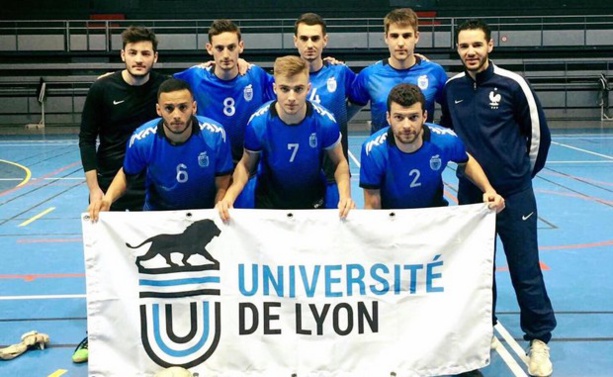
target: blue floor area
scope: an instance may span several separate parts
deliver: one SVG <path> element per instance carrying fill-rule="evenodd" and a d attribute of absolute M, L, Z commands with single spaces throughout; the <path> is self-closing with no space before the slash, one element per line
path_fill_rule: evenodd
<path fill-rule="evenodd" d="M 0 346 L 16 343 L 24 332 L 35 330 L 51 335 L 51 344 L 46 350 L 32 350 L 13 360 L 0 362 L 0 376 L 87 376 L 87 364 L 77 365 L 70 362 L 73 350 L 86 333 L 85 279 L 79 214 L 86 209 L 88 195 L 80 162 L 76 136 L 55 136 L 0 137 L 0 283 Z M 558 326 L 550 343 L 555 377 L 613 376 L 613 290 L 610 282 L 613 263 L 613 130 L 555 130 L 547 166 L 534 180 L 539 209 L 539 232 L 540 254 L 548 291 L 557 314 Z M 494 348 L 490 365 L 481 371 L 487 377 L 526 376 L 527 370 L 517 350 L 527 348 L 519 324 L 519 311 L 511 285 L 503 253 L 498 251 L 496 261 L 499 296 L 497 310 L 500 323 L 510 334 L 509 340 L 495 333 L 505 351 Z M 359 165 L 360 149 L 366 135 L 350 135 L 352 195 L 359 208 L 364 204 L 359 182 Z M 445 172 L 446 194 L 451 205 L 455 205 L 457 182 L 452 166 Z"/>

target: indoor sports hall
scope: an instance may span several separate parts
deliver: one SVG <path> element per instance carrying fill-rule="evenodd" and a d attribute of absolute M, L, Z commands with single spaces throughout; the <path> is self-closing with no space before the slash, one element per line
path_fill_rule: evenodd
<path fill-rule="evenodd" d="M 275 57 L 296 52 L 292 42 L 293 20 L 301 12 L 318 11 L 329 21 L 330 44 L 326 53 L 347 62 L 356 72 L 387 54 L 381 38 L 381 19 L 393 6 L 423 6 L 419 52 L 440 63 L 450 75 L 462 70 L 453 46 L 453 29 L 462 18 L 481 16 L 494 26 L 495 45 L 501 48 L 491 56 L 498 64 L 528 77 L 544 106 L 552 134 L 552 143 L 545 168 L 533 180 L 538 206 L 539 251 L 542 270 L 558 323 L 549 344 L 556 377 L 613 377 L 613 279 L 613 111 L 609 107 L 613 68 L 613 7 L 594 1 L 570 3 L 565 10 L 552 1 L 525 5 L 527 9 L 518 12 L 510 2 L 501 2 L 499 8 L 480 0 L 462 10 L 460 1 L 415 1 L 365 2 L 363 11 L 342 3 L 334 7 L 323 1 L 314 1 L 311 8 L 290 2 L 286 9 L 267 5 L 249 11 L 217 7 L 209 0 L 210 12 L 199 10 L 184 21 L 174 2 L 155 0 L 147 10 L 139 13 L 138 1 L 91 1 L 89 9 L 76 10 L 75 1 L 43 10 L 24 15 L 35 1 L 25 0 L 0 17 L 0 266 L 0 348 L 20 342 L 22 335 L 32 331 L 49 335 L 50 341 L 44 349 L 32 349 L 11 360 L 0 360 L 0 377 L 87 377 L 88 363 L 73 364 L 70 357 L 87 330 L 85 278 L 81 216 L 87 207 L 88 193 L 78 147 L 80 114 L 88 88 L 99 74 L 121 69 L 119 33 L 135 21 L 154 28 L 160 37 L 160 57 L 155 69 L 168 74 L 208 59 L 202 48 L 211 19 L 229 16 L 241 21 L 246 44 L 244 58 L 269 70 Z M 487 377 L 528 377 L 526 356 L 527 344 L 520 329 L 518 308 L 500 243 L 495 272 L 498 289 L 497 313 L 499 321 L 492 340 L 490 365 L 480 371 Z M 368 106 L 355 117 L 349 128 L 349 159 L 353 197 L 359 209 L 363 207 L 363 195 L 359 184 L 360 150 L 368 135 Z M 457 180 L 453 163 L 444 173 L 445 196 L 451 205 L 457 205 Z M 194 7 L 196 0 L 184 2 Z"/>
<path fill-rule="evenodd" d="M 52 340 L 46 349 L 29 351 L 15 359 L 0 362 L 0 376 L 87 376 L 87 364 L 72 364 L 71 354 L 86 330 L 85 282 L 80 215 L 84 211 L 87 193 L 75 135 L 39 135 L 3 136 L 0 142 L 1 181 L 0 202 L 1 213 L 0 238 L 3 262 L 0 273 L 0 345 L 18 343 L 22 334 L 32 330 L 48 334 Z M 609 356 L 612 351 L 613 288 L 608 284 L 613 250 L 613 132 L 609 129 L 593 129 L 555 131 L 547 165 L 535 180 L 537 198 L 539 205 L 539 235 L 541 264 L 558 320 L 558 326 L 550 343 L 555 376 L 611 376 L 613 362 Z M 498 310 L 499 324 L 495 329 L 491 365 L 482 371 L 485 376 L 500 377 L 527 376 L 523 358 L 526 346 L 519 329 L 519 314 L 502 253 L 498 253 L 496 275 L 498 286 Z M 361 190 L 358 186 L 359 150 L 366 135 L 350 135 L 352 191 L 359 208 L 362 203 Z M 453 204 L 457 184 L 454 172 L 449 168 L 446 174 L 446 198 Z"/>

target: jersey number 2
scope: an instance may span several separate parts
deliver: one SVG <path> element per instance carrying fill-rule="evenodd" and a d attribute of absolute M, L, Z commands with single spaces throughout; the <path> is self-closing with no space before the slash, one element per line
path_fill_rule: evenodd
<path fill-rule="evenodd" d="M 413 169 L 408 173 L 410 174 L 408 175 L 413 177 L 412 183 L 411 181 L 410 187 L 413 188 L 421 186 L 421 183 L 419 182 L 418 181 L 420 177 L 420 171 L 417 169 Z"/>

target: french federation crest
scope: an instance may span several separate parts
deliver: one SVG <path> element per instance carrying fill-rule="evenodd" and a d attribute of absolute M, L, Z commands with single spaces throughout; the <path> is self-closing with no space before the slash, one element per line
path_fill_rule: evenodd
<path fill-rule="evenodd" d="M 328 92 L 332 93 L 336 91 L 337 87 L 337 82 L 335 78 L 336 77 L 330 77 L 329 79 L 328 77 L 327 84 L 326 82 Z"/>
<path fill-rule="evenodd" d="M 417 84 L 420 89 L 424 90 L 428 88 L 429 84 L 428 76 L 427 75 L 423 75 L 418 77 Z"/>
<path fill-rule="evenodd" d="M 435 155 L 431 157 L 430 162 L 430 168 L 435 171 L 437 171 L 441 169 L 442 163 L 441 159 L 439 155 Z"/>
<path fill-rule="evenodd" d="M 209 166 L 209 157 L 206 151 L 204 152 L 203 152 L 198 155 L 198 164 L 199 166 L 204 168 Z"/>
<path fill-rule="evenodd" d="M 244 98 L 247 101 L 251 101 L 253 98 L 253 89 L 252 84 L 250 84 L 245 87 L 243 92 Z"/>
<path fill-rule="evenodd" d="M 489 93 L 489 97 L 491 109 L 498 109 L 501 99 L 501 94 L 497 92 L 497 88 L 494 89 L 494 90 Z"/>
<path fill-rule="evenodd" d="M 157 234 L 134 246 L 126 243 L 127 248 L 136 249 L 149 245 L 148 250 L 143 254 L 137 256 L 135 262 L 139 271 L 141 338 L 144 349 L 152 361 L 163 367 L 178 366 L 189 368 L 199 365 L 209 358 L 216 350 L 221 334 L 220 265 L 207 249 L 210 242 L 222 232 L 212 220 L 206 219 L 193 222 L 181 234 Z"/>
<path fill-rule="evenodd" d="M 318 144 L 317 137 L 316 133 L 312 133 L 309 138 L 309 146 L 312 148 L 316 148 Z"/>

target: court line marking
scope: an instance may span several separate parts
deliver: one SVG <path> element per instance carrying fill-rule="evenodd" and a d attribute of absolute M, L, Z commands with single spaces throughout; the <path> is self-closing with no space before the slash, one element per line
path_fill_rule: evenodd
<path fill-rule="evenodd" d="M 563 186 L 561 187 L 567 190 L 573 191 L 576 193 L 563 193 L 555 191 L 550 190 L 538 189 L 537 191 L 540 193 L 554 195 L 569 197 L 581 199 L 607 205 L 613 205 L 613 201 L 601 199 L 596 197 L 583 194 Z M 542 177 L 541 178 L 551 183 L 555 183 Z"/>
<path fill-rule="evenodd" d="M 79 177 L 69 177 L 49 178 L 32 178 L 33 181 L 40 180 L 84 180 L 86 176 L 83 176 Z M 21 178 L 0 178 L 0 181 L 12 181 L 21 180 Z"/>
<path fill-rule="evenodd" d="M 613 161 L 606 160 L 602 161 L 584 160 L 575 160 L 573 161 L 569 160 L 565 160 L 555 161 L 547 160 L 546 164 L 598 164 L 609 164 Z"/>
<path fill-rule="evenodd" d="M 8 147 L 40 147 L 40 144 L 47 146 L 47 144 L 51 144 L 53 146 L 70 146 L 78 144 L 78 140 L 74 141 L 70 140 L 26 140 L 18 142 L 13 141 L 9 142 L 0 142 L 0 145 Z"/>
<path fill-rule="evenodd" d="M 48 177 L 52 177 L 75 166 L 80 165 L 81 165 L 81 161 L 77 161 L 70 164 L 55 170 L 37 179 L 43 179 Z M 17 186 L 12 188 L 5 191 L 0 192 L 0 197 L 2 197 L 11 193 L 19 189 L 19 186 Z M 28 187 L 33 185 L 33 182 L 29 182 L 26 186 Z M 81 167 L 79 170 L 82 169 Z"/>
<path fill-rule="evenodd" d="M 26 226 L 42 217 L 56 209 L 56 207 L 51 207 L 36 215 L 22 223 L 18 226 L 21 227 Z"/>
<path fill-rule="evenodd" d="M 72 295 L 41 295 L 19 296 L 0 296 L 0 301 L 24 300 L 35 300 L 58 299 L 82 299 L 86 298 L 86 294 L 74 294 Z"/>
<path fill-rule="evenodd" d="M 15 187 L 19 187 L 25 185 L 30 179 L 32 175 L 30 169 L 20 164 L 10 161 L 2 159 L 0 159 L 0 162 L 7 163 L 7 164 L 15 166 L 25 171 L 26 173 L 26 177 Z"/>
<path fill-rule="evenodd" d="M 69 371 L 63 369 L 59 369 L 57 370 L 48 376 L 49 377 L 59 377 L 63 375 Z"/>
<path fill-rule="evenodd" d="M 10 279 L 23 280 L 28 282 L 33 281 L 37 279 L 54 279 L 77 278 L 85 278 L 85 273 L 59 273 L 57 274 L 8 274 L 0 275 L 0 280 L 6 280 Z"/>
<path fill-rule="evenodd" d="M 528 376 L 517 362 L 509 352 L 499 340 L 494 336 L 492 341 L 493 345 L 492 348 L 500 355 L 502 359 L 509 368 L 515 377 L 528 377 Z"/>
<path fill-rule="evenodd" d="M 77 237 L 75 238 L 51 238 L 41 239 L 37 238 L 17 239 L 17 244 L 25 244 L 48 243 L 82 243 L 83 241 L 82 237 Z"/>
<path fill-rule="evenodd" d="M 582 152 L 596 156 L 604 158 L 611 160 L 613 160 L 613 156 L 611 156 L 591 151 L 585 149 L 572 146 L 567 144 L 556 142 L 552 142 L 552 144 L 556 145 L 570 149 Z"/>
<path fill-rule="evenodd" d="M 348 154 L 351 159 L 357 166 L 359 168 L 362 166 L 355 156 L 351 151 L 348 151 Z"/>
<path fill-rule="evenodd" d="M 511 348 L 518 356 L 521 361 L 523 361 L 526 366 L 528 365 L 528 359 L 523 349 L 517 342 L 510 334 L 504 326 L 498 321 L 498 323 L 494 327 L 496 331 L 500 334 Z"/>
<path fill-rule="evenodd" d="M 607 140 L 609 139 L 613 139 L 613 136 L 606 135 L 606 136 L 600 133 L 587 133 L 585 134 L 573 134 L 559 135 L 553 134 L 552 137 L 556 139 L 568 139 L 573 140 L 590 139 L 595 138 Z"/>
<path fill-rule="evenodd" d="M 589 243 L 577 244 L 560 245 L 556 246 L 555 245 L 549 246 L 539 246 L 539 250 L 551 250 L 572 249 L 576 249 L 593 248 L 600 247 L 609 246 L 613 245 L 613 240 L 605 240 L 605 241 Z"/>

